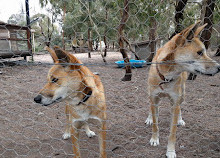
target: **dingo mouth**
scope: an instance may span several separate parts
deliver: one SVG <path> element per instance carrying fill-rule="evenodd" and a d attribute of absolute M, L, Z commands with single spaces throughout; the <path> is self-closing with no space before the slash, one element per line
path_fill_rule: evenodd
<path fill-rule="evenodd" d="M 42 104 L 42 106 L 48 106 L 52 104 L 60 102 L 62 99 L 62 97 L 60 97 L 50 103 L 46 104 Z"/>
<path fill-rule="evenodd" d="M 43 102 L 43 96 L 41 95 L 39 95 L 35 97 L 34 100 L 36 103 L 41 104 L 43 105 L 41 106 L 46 106 L 50 105 L 54 103 L 60 102 L 62 99 L 62 97 L 58 97 L 58 98 L 50 102 L 46 103 Z"/>
<path fill-rule="evenodd" d="M 215 73 L 204 73 L 198 70 L 195 70 L 196 73 L 208 76 L 213 76 L 218 73 L 218 71 Z"/>

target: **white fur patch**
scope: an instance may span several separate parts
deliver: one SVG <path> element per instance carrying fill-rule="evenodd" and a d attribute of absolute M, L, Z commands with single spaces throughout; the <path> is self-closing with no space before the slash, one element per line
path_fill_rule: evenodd
<path fill-rule="evenodd" d="M 152 115 L 150 113 L 149 115 L 145 122 L 146 125 L 151 125 L 153 122 Z"/>
<path fill-rule="evenodd" d="M 179 117 L 178 121 L 178 125 L 183 126 L 185 126 L 185 122 L 182 118 L 180 119 Z"/>
<path fill-rule="evenodd" d="M 53 102 L 52 98 L 44 97 L 46 96 L 41 95 L 42 97 L 41 104 L 46 105 L 48 105 L 52 103 Z"/>
<path fill-rule="evenodd" d="M 71 137 L 71 133 L 69 132 L 65 132 L 62 137 L 64 140 L 65 140 Z"/>
<path fill-rule="evenodd" d="M 158 138 L 153 138 L 153 136 L 150 140 L 150 145 L 153 146 L 158 146 L 159 144 L 159 138 L 157 137 Z"/>
<path fill-rule="evenodd" d="M 176 158 L 176 154 L 175 151 L 167 151 L 166 155 L 167 157 L 168 158 Z"/>
<path fill-rule="evenodd" d="M 95 136 L 96 135 L 95 132 L 94 132 L 90 130 L 86 130 L 86 133 L 89 138 L 91 138 Z"/>

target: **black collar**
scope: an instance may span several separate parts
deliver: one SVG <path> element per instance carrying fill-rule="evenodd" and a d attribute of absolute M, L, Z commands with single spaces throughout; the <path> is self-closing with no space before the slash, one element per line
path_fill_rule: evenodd
<path fill-rule="evenodd" d="M 156 65 L 157 72 L 162 81 L 162 82 L 159 83 L 159 87 L 163 90 L 164 90 L 162 86 L 162 84 L 165 84 L 173 81 L 174 79 L 173 78 L 169 79 L 165 78 L 165 76 L 160 72 L 157 64 Z"/>
<path fill-rule="evenodd" d="M 86 102 L 91 96 L 92 95 L 92 91 L 90 91 L 86 94 L 85 94 L 84 98 L 76 105 L 79 105 Z"/>

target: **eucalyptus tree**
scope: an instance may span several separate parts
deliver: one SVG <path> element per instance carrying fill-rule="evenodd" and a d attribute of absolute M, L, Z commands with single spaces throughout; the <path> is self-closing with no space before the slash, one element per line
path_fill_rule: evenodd
<path fill-rule="evenodd" d="M 149 40 L 150 54 L 150 55 L 147 60 L 149 61 L 147 62 L 151 62 L 156 51 L 156 45 L 158 38 L 158 34 L 167 34 L 169 30 L 168 31 L 167 29 L 166 25 L 170 25 L 169 22 L 167 15 L 171 14 L 170 4 L 160 0 L 147 0 L 149 1 L 143 0 L 139 0 L 141 1 L 134 1 L 133 3 L 135 7 L 131 8 L 131 15 L 134 15 L 131 20 L 135 20 L 134 24 L 136 24 L 131 28 L 135 28 L 139 31 L 137 31 L 136 39 L 140 38 L 141 36 L 141 40 Z M 163 30 L 167 30 L 166 32 Z M 166 29 L 163 28 L 166 27 Z"/>
<path fill-rule="evenodd" d="M 19 14 L 13 14 L 9 17 L 8 22 L 10 24 L 21 25 L 25 25 L 26 24 L 25 15 L 26 14 L 23 13 Z"/>
<path fill-rule="evenodd" d="M 180 33 L 183 29 L 182 21 L 184 20 L 184 15 L 183 17 L 184 13 L 184 9 L 186 5 L 188 0 L 176 0 L 175 5 L 174 3 L 175 7 L 175 21 L 174 19 L 175 26 L 175 30 L 173 34 L 171 35 L 170 39 L 178 33 Z"/>
<path fill-rule="evenodd" d="M 32 20 L 36 20 L 32 25 L 32 29 L 36 30 L 35 31 L 35 36 L 36 40 L 40 45 L 40 43 L 44 43 L 45 45 L 50 46 L 51 42 L 53 42 L 53 41 L 59 33 L 58 34 L 58 30 L 57 26 L 54 25 L 54 18 L 52 14 L 51 18 L 47 15 L 38 13 L 31 17 Z"/>
<path fill-rule="evenodd" d="M 216 42 L 217 45 L 214 47 L 217 47 L 217 50 L 215 54 L 216 56 L 220 56 L 220 1 L 216 1 L 216 5 L 215 6 L 213 18 L 214 24 L 216 24 L 215 26 L 216 34 L 215 38 Z"/>
<path fill-rule="evenodd" d="M 62 15 L 62 22 L 61 24 L 65 23 L 65 21 L 66 13 L 71 10 L 72 10 L 73 2 L 74 1 L 66 0 L 39 0 L 41 7 L 46 7 L 48 3 L 49 4 L 53 5 L 52 6 L 52 14 L 55 14 L 57 18 L 60 15 Z M 63 49 L 65 49 L 64 31 L 63 26 L 62 28 L 62 39 Z"/>
<path fill-rule="evenodd" d="M 122 81 L 130 81 L 132 76 L 132 74 L 131 67 L 129 63 L 130 63 L 128 55 L 126 51 L 125 45 L 124 34 L 124 29 L 126 25 L 127 21 L 129 17 L 129 13 L 128 15 L 129 9 L 129 0 L 124 0 L 124 6 L 123 4 L 122 14 L 120 22 L 120 25 L 118 27 L 118 42 L 122 56 L 126 65 L 125 66 L 125 71 L 126 69 L 125 75 L 122 79 Z"/>

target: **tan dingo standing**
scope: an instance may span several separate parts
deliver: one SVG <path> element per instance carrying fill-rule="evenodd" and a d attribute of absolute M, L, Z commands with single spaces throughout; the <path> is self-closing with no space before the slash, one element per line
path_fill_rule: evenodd
<path fill-rule="evenodd" d="M 177 125 L 186 125 L 182 118 L 180 106 L 184 99 L 185 91 L 185 83 L 187 76 L 187 72 L 189 72 L 213 76 L 220 71 L 220 68 L 218 63 L 207 56 L 206 51 L 204 44 L 200 41 L 199 36 L 200 32 L 205 28 L 206 24 L 198 28 L 199 22 L 188 27 L 180 33 L 176 35 L 161 48 L 157 52 L 152 62 L 158 64 L 152 64 L 149 71 L 148 86 L 149 84 L 149 95 L 151 106 L 149 115 L 145 123 L 148 124 L 153 124 L 152 131 L 152 136 L 149 143 L 153 146 L 159 145 L 159 139 L 158 116 L 158 104 L 161 97 L 169 97 L 171 101 L 173 107 L 172 112 L 172 119 L 169 138 L 168 137 L 168 142 L 166 156 L 169 158 L 175 158 L 176 156 L 175 148 L 176 136 Z"/>
<path fill-rule="evenodd" d="M 99 76 L 95 75 L 85 66 L 83 66 L 81 61 L 71 54 L 63 50 L 55 45 L 54 50 L 46 47 L 52 57 L 55 64 L 49 71 L 46 84 L 40 91 L 38 95 L 34 98 L 35 102 L 41 104 L 45 106 L 55 103 L 59 101 L 66 101 L 66 108 L 67 124 L 65 132 L 63 136 L 64 139 L 71 137 L 73 146 L 74 158 L 80 158 L 80 152 L 78 142 L 79 136 L 78 129 L 84 128 L 88 137 L 92 137 L 96 134 L 89 129 L 88 120 L 93 119 L 97 120 L 101 123 L 101 127 L 99 132 L 100 158 L 106 158 L 106 106 L 104 90 L 102 83 Z"/>

